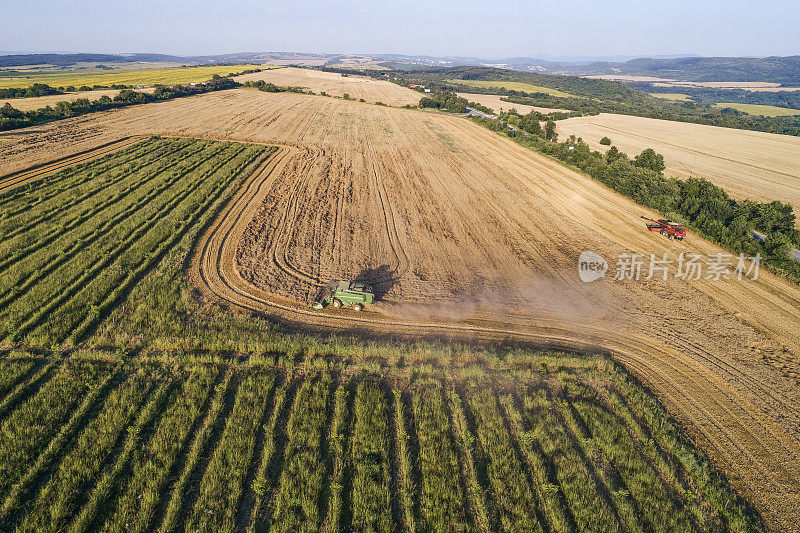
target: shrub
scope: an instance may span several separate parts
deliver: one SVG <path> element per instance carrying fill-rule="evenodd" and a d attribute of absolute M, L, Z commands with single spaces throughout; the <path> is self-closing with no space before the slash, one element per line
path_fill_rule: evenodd
<path fill-rule="evenodd" d="M 644 168 L 648 168 L 656 172 L 661 173 L 666 168 L 665 165 L 663 155 L 656 153 L 653 149 L 649 148 L 642 151 L 642 153 L 635 157 L 634 164 L 636 166 Z"/>

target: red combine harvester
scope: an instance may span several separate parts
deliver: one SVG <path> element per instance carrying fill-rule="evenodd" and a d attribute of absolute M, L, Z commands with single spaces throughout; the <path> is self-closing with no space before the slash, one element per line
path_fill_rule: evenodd
<path fill-rule="evenodd" d="M 650 222 L 646 227 L 651 231 L 658 231 L 662 236 L 666 236 L 670 239 L 674 238 L 678 240 L 683 240 L 686 236 L 686 230 L 683 225 L 667 220 L 662 219 L 658 220 L 655 220 L 642 216 L 642 218 Z"/>

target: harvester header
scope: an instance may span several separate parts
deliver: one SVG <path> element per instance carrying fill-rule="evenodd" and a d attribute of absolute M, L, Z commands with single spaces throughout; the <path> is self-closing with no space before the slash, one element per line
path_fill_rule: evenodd
<path fill-rule="evenodd" d="M 659 219 L 657 220 L 642 216 L 642 218 L 650 222 L 646 227 L 651 231 L 658 231 L 661 235 L 669 238 L 670 239 L 674 238 L 677 240 L 683 240 L 686 236 L 686 230 L 683 225 L 666 219 Z"/>

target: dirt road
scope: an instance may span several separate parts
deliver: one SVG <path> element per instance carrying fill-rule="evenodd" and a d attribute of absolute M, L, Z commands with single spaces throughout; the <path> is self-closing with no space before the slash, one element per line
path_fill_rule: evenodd
<path fill-rule="evenodd" d="M 612 280 L 583 283 L 578 279 L 577 258 L 583 250 L 595 251 L 612 264 L 621 253 L 668 254 L 674 260 L 681 251 L 714 254 L 722 250 L 692 234 L 681 244 L 647 232 L 639 217 L 655 215 L 592 180 L 463 119 L 321 97 L 236 90 L 98 114 L 14 134 L 25 142 L 19 151 L 11 137 L 0 137 L 0 158 L 12 166 L 47 161 L 48 139 L 61 139 L 61 131 L 75 131 L 74 140 L 57 140 L 63 152 L 83 144 L 89 135 L 98 143 L 135 134 L 189 135 L 272 143 L 283 147 L 269 164 L 252 176 L 199 243 L 190 276 L 208 297 L 305 327 L 376 331 L 402 335 L 438 335 L 482 340 L 515 339 L 549 345 L 607 350 L 641 377 L 776 529 L 797 530 L 800 519 L 800 364 L 800 289 L 762 271 L 758 281 Z M 305 306 L 321 281 L 360 276 L 373 282 L 383 301 L 373 313 L 313 311 Z"/>

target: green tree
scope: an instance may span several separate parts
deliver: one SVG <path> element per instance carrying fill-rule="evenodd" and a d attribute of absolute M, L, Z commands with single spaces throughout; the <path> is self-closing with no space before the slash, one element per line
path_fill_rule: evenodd
<path fill-rule="evenodd" d="M 554 142 L 557 141 L 556 124 L 553 120 L 547 120 L 545 127 L 545 138 Z"/>
<path fill-rule="evenodd" d="M 0 108 L 0 116 L 10 118 L 21 118 L 24 114 L 20 111 L 13 107 L 12 107 L 10 103 L 6 102 L 2 108 Z"/>
<path fill-rule="evenodd" d="M 605 136 L 598 142 L 602 145 L 609 146 L 611 145 L 611 140 L 609 137 Z"/>
<path fill-rule="evenodd" d="M 667 167 L 665 167 L 663 155 L 656 153 L 653 149 L 649 148 L 643 151 L 642 153 L 635 157 L 634 162 L 635 166 L 644 168 L 648 168 L 660 173 Z"/>
<path fill-rule="evenodd" d="M 628 155 L 622 152 L 615 146 L 611 146 L 607 152 L 606 155 L 607 162 L 610 163 L 620 160 L 628 161 Z"/>

